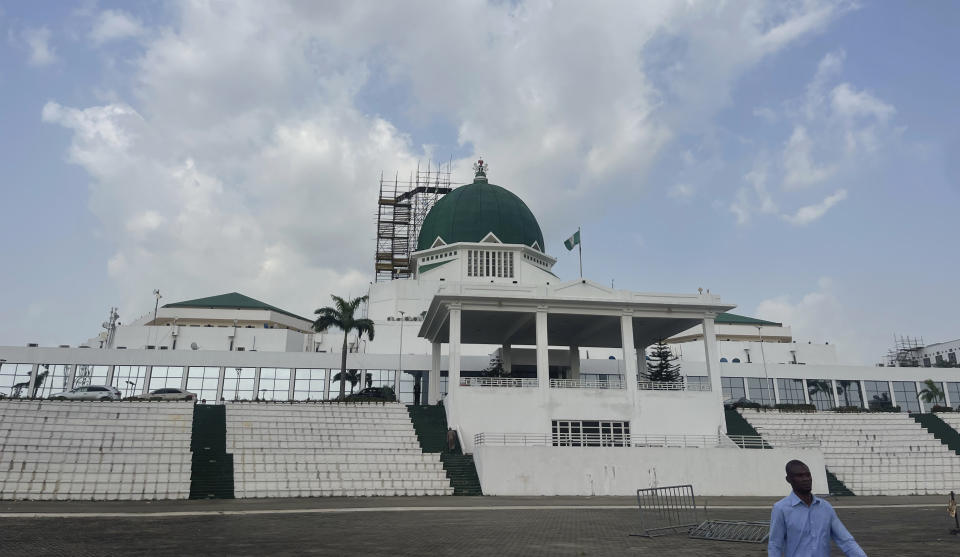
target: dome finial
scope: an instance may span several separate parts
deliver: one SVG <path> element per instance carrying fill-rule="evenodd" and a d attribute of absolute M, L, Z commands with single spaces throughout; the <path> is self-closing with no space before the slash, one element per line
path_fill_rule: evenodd
<path fill-rule="evenodd" d="M 488 169 L 488 165 L 484 163 L 482 158 L 472 165 L 475 172 L 475 180 L 483 179 L 485 182 L 486 178 L 486 172 Z"/>

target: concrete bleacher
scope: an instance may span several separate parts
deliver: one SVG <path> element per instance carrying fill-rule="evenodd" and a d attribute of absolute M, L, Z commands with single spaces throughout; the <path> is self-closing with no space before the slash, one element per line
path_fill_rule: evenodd
<path fill-rule="evenodd" d="M 423 453 L 405 407 L 400 404 L 302 403 L 292 404 L 234 403 L 226 406 L 227 452 L 234 455 L 235 497 L 383 496 L 396 495 L 448 495 L 453 493 L 437 453 Z"/>
<path fill-rule="evenodd" d="M 897 413 L 836 413 L 830 412 L 796 413 L 745 409 L 740 411 L 744 418 L 773 446 L 799 436 L 812 436 L 819 439 L 827 467 L 851 490 L 858 495 L 942 494 L 960 490 L 960 458 L 908 415 Z"/>
<path fill-rule="evenodd" d="M 942 420 L 954 430 L 960 432 L 960 413 L 938 413 L 935 415 Z"/>
<path fill-rule="evenodd" d="M 185 499 L 190 494 L 191 454 L 190 450 L 193 404 L 189 402 L 63 402 L 31 400 L 0 400 L 0 499 L 67 500 L 108 500 Z"/>

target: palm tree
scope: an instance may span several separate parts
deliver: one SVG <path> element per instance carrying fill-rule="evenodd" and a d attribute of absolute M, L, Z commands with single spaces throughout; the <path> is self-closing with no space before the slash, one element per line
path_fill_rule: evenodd
<path fill-rule="evenodd" d="M 935 403 L 939 401 L 945 401 L 945 396 L 943 390 L 938 385 L 938 384 L 931 379 L 927 379 L 922 383 L 926 386 L 918 393 L 918 397 L 925 403 Z"/>
<path fill-rule="evenodd" d="M 341 381 L 341 397 L 344 397 L 345 382 L 349 382 L 351 385 L 351 394 L 353 393 L 356 386 L 360 380 L 360 372 L 354 368 L 345 372 L 339 372 L 333 377 L 333 381 Z"/>
<path fill-rule="evenodd" d="M 343 339 L 340 377 L 348 377 L 346 367 L 348 345 L 347 339 L 351 331 L 356 331 L 359 339 L 365 332 L 371 342 L 374 337 L 374 322 L 366 318 L 357 318 L 355 315 L 357 308 L 369 298 L 364 296 L 347 301 L 335 295 L 331 295 L 336 307 L 322 307 L 313 312 L 319 316 L 312 326 L 315 332 L 323 332 L 333 326 L 345 332 Z M 345 397 L 345 383 L 341 380 L 340 387 L 340 398 Z"/>

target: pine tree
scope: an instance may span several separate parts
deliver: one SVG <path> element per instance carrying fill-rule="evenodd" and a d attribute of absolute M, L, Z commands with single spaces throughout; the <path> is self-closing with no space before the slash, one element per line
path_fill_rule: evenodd
<path fill-rule="evenodd" d="M 504 369 L 502 359 L 496 354 L 491 356 L 488 367 L 481 371 L 484 377 L 508 377 L 509 373 Z"/>
<path fill-rule="evenodd" d="M 670 347 L 665 343 L 662 338 L 655 344 L 649 360 L 646 363 L 646 371 L 644 374 L 645 380 L 656 382 L 673 382 L 681 380 L 680 370 L 680 366 L 674 363 L 678 358 L 672 354 Z"/>

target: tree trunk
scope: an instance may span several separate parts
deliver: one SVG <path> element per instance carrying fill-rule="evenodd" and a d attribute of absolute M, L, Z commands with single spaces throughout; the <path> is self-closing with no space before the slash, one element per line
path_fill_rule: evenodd
<path fill-rule="evenodd" d="M 348 344 L 347 346 L 348 332 L 344 330 L 344 339 L 342 348 L 341 371 L 341 381 L 339 393 L 341 399 L 345 398 L 345 383 L 347 379 L 346 372 L 347 352 Z"/>

